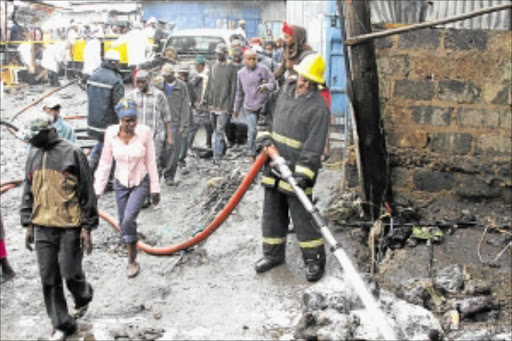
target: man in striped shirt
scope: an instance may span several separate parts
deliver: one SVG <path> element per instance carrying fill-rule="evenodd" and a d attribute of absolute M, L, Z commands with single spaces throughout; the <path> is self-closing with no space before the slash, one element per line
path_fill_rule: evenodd
<path fill-rule="evenodd" d="M 136 80 L 137 87 L 126 95 L 127 102 L 134 102 L 137 106 L 139 114 L 139 123 L 144 124 L 150 127 L 153 133 L 157 160 L 163 159 L 163 153 L 165 153 L 165 143 L 171 145 L 171 117 L 166 97 L 164 93 L 150 84 L 150 74 L 145 70 L 138 70 Z M 161 173 L 162 164 L 158 161 L 159 173 Z"/>

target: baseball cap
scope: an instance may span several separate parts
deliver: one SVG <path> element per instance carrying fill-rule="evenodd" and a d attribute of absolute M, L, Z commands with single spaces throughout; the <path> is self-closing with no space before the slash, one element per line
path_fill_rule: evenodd
<path fill-rule="evenodd" d="M 61 108 L 60 107 L 62 106 L 59 99 L 55 98 L 56 97 L 53 97 L 46 99 L 43 104 L 43 108 L 53 109 L 57 107 Z"/>
<path fill-rule="evenodd" d="M 24 140 L 30 140 L 42 131 L 51 129 L 53 126 L 52 117 L 46 114 L 39 114 L 34 116 L 25 124 L 23 129 L 17 135 Z"/>
<path fill-rule="evenodd" d="M 215 53 L 228 53 L 228 49 L 226 44 L 222 43 L 220 43 L 216 46 L 215 51 Z"/>
<path fill-rule="evenodd" d="M 179 67 L 178 72 L 181 73 L 190 73 L 188 65 L 182 64 Z"/>
<path fill-rule="evenodd" d="M 196 64 L 205 65 L 206 63 L 205 57 L 202 55 L 197 55 L 195 59 L 195 62 Z"/>
<path fill-rule="evenodd" d="M 145 70 L 138 70 L 136 75 L 136 79 L 139 80 L 149 80 L 150 76 L 149 77 L 149 72 Z"/>
<path fill-rule="evenodd" d="M 168 63 L 163 66 L 161 73 L 163 76 L 167 76 L 176 71 L 173 65 L 172 65 Z"/>

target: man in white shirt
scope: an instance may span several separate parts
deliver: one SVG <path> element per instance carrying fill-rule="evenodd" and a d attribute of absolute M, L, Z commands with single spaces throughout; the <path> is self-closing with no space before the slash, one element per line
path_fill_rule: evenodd
<path fill-rule="evenodd" d="M 135 67 L 145 62 L 146 62 L 146 53 L 148 46 L 146 36 L 142 30 L 142 24 L 139 22 L 135 22 L 132 29 L 126 34 L 122 36 L 116 40 L 115 45 L 119 45 L 123 43 L 127 43 L 127 50 L 128 66 Z"/>
<path fill-rule="evenodd" d="M 91 75 L 93 71 L 100 67 L 102 62 L 101 57 L 101 43 L 100 39 L 103 35 L 99 30 L 99 29 L 95 27 L 91 35 L 88 39 L 85 46 L 84 51 L 84 61 L 82 73 L 84 81 Z"/>
<path fill-rule="evenodd" d="M 243 20 L 239 20 L 237 29 L 235 29 L 235 33 L 241 35 L 246 39 L 246 21 L 242 19 Z"/>

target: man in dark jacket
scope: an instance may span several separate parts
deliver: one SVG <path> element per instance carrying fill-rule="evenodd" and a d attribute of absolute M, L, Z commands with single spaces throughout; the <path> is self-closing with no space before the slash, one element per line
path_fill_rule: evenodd
<path fill-rule="evenodd" d="M 313 187 L 317 177 L 326 138 L 329 115 L 329 109 L 318 90 L 318 84 L 323 84 L 324 60 L 319 54 L 307 56 L 294 70 L 299 74 L 297 81 L 293 81 L 284 87 L 277 101 L 272 132 L 261 132 L 258 136 L 258 144 L 273 143 L 282 157 L 286 159 L 299 185 L 311 199 Z M 306 276 L 308 281 L 317 281 L 323 276 L 325 263 L 324 241 L 320 232 L 313 227 L 310 215 L 301 204 L 287 181 L 278 178 L 267 165 L 261 182 L 265 188 L 262 223 L 263 243 L 263 258 L 256 263 L 255 270 L 259 273 L 267 271 L 280 264 L 284 263 L 286 239 L 289 221 L 291 215 L 307 269 Z"/>
<path fill-rule="evenodd" d="M 224 43 L 219 43 L 215 49 L 217 59 L 210 69 L 207 86 L 203 102 L 207 105 L 209 109 L 212 113 L 216 128 L 215 131 L 214 154 L 214 162 L 218 162 L 224 154 L 227 142 L 226 131 L 226 127 L 229 123 L 233 109 L 236 94 L 237 78 L 237 73 L 238 69 L 232 62 L 227 59 L 228 49 Z"/>
<path fill-rule="evenodd" d="M 188 126 L 182 136 L 182 141 L 180 151 L 179 159 L 179 163 L 180 167 L 186 167 L 186 160 L 188 149 L 192 147 L 192 143 L 195 135 L 198 129 L 198 127 L 195 123 L 193 115 L 193 108 L 197 100 L 196 88 L 194 86 L 191 79 L 189 78 L 190 72 L 188 65 L 183 64 L 179 66 L 178 74 L 178 78 L 187 85 L 188 92 L 189 96 L 189 119 Z"/>
<path fill-rule="evenodd" d="M 164 165 L 163 170 L 163 174 L 166 185 L 171 186 L 175 185 L 175 175 L 177 169 L 183 134 L 189 123 L 190 100 L 187 85 L 176 77 L 176 69 L 170 64 L 165 64 L 162 69 L 162 73 L 163 81 L 156 85 L 159 89 L 163 91 L 168 103 L 171 116 L 171 134 L 170 145 L 167 146 L 168 150 L 166 157 L 162 161 Z"/>
<path fill-rule="evenodd" d="M 27 159 L 21 210 L 21 225 L 26 228 L 26 246 L 31 252 L 34 239 L 46 310 L 53 327 L 52 339 L 63 339 L 76 331 L 77 327 L 75 319 L 81 317 L 86 311 L 93 296 L 92 286 L 87 282 L 82 267 L 83 252 L 90 254 L 92 250 L 91 231 L 97 227 L 99 219 L 93 187 L 92 175 L 85 155 L 77 145 L 60 138 L 48 115 L 33 118 L 27 127 L 25 137 L 32 146 Z M 74 300 L 76 310 L 72 317 L 69 313 L 63 289 L 63 278 Z"/>
<path fill-rule="evenodd" d="M 94 172 L 98 164 L 103 147 L 104 134 L 108 126 L 119 123 L 118 117 L 114 110 L 114 108 L 123 97 L 125 92 L 122 77 L 119 71 L 119 51 L 108 51 L 105 55 L 103 63 L 101 67 L 92 73 L 87 82 L 88 112 L 88 135 L 95 138 L 97 142 L 93 148 L 89 157 L 89 163 L 92 171 Z"/>

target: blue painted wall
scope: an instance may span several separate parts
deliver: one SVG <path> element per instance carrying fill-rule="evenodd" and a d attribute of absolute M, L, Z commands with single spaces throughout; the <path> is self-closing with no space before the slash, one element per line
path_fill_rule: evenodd
<path fill-rule="evenodd" d="M 332 99 L 331 111 L 335 117 L 346 117 L 348 110 L 348 100 L 346 92 L 346 76 L 345 61 L 343 53 L 343 49 L 341 33 L 341 27 L 340 20 L 335 15 L 337 11 L 337 7 L 334 0 L 330 0 L 328 7 L 329 16 L 326 16 L 327 24 L 327 33 L 326 80 L 328 86 L 331 92 L 331 101 Z"/>
<path fill-rule="evenodd" d="M 148 2 L 146 1 L 142 3 L 143 13 L 143 21 L 153 17 L 171 22 L 176 22 L 176 30 L 200 28 L 229 28 L 230 23 L 236 25 L 239 19 L 243 19 L 247 21 L 246 33 L 248 38 L 257 36 L 257 31 L 258 25 L 261 21 L 261 11 L 260 6 L 255 6 L 254 2 L 234 1 L 208 1 Z M 265 2 L 261 2 L 261 6 L 265 6 Z"/>

